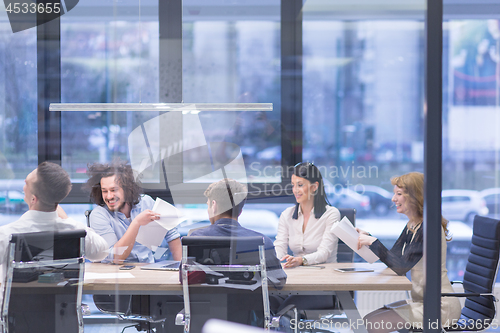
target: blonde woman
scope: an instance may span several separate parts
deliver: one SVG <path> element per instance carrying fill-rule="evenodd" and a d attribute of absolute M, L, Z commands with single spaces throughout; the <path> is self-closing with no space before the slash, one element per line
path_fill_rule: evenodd
<path fill-rule="evenodd" d="M 403 231 L 391 250 L 387 249 L 379 240 L 365 231 L 359 230 L 360 234 L 358 241 L 358 247 L 366 245 L 389 267 L 399 275 L 403 275 L 411 270 L 412 289 L 411 294 L 411 299 L 391 303 L 366 315 L 365 318 L 367 329 L 370 333 L 382 333 L 394 331 L 399 328 L 422 327 L 423 317 L 423 295 L 424 285 L 423 256 L 423 197 L 424 177 L 422 173 L 413 172 L 401 176 L 392 178 L 391 182 L 394 187 L 394 195 L 392 199 L 396 207 L 398 213 L 404 214 L 408 217 L 408 221 Z M 441 318 L 443 325 L 454 323 L 460 318 L 461 308 L 458 298 L 452 297 L 441 297 Z M 449 238 L 447 226 L 448 221 L 442 218 L 441 223 L 442 242 L 441 263 L 441 292 L 454 292 L 447 276 L 446 261 L 446 242 Z"/>

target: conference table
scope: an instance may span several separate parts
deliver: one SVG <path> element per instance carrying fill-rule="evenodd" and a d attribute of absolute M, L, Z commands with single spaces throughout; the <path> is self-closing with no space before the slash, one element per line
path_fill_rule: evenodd
<path fill-rule="evenodd" d="M 301 266 L 285 270 L 288 276 L 285 287 L 280 290 L 269 288 L 270 295 L 337 295 L 350 323 L 356 323 L 349 326 L 357 333 L 362 333 L 366 331 L 350 291 L 371 290 L 411 290 L 411 282 L 404 276 L 398 276 L 391 270 L 381 263 L 370 264 L 366 263 L 328 263 L 314 266 Z M 179 271 L 153 271 L 140 269 L 141 263 L 131 270 L 120 270 L 120 265 L 93 263 L 86 263 L 84 293 L 91 294 L 127 294 L 150 295 L 182 295 L 182 287 L 179 281 Z M 236 293 L 237 290 L 219 287 L 205 287 L 198 285 L 190 285 L 191 293 L 200 297 L 210 295 L 210 297 L 204 299 L 200 298 L 205 316 L 225 319 L 221 313 L 226 305 L 222 296 L 218 298 L 213 295 L 219 294 Z M 373 272 L 340 272 L 335 269 L 348 267 L 369 268 Z"/>

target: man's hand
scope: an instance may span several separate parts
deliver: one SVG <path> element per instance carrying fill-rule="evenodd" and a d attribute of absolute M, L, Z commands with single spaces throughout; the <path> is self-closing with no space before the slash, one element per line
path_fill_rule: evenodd
<path fill-rule="evenodd" d="M 148 224 L 153 221 L 161 219 L 160 218 L 160 214 L 148 209 L 149 210 L 145 210 L 135 217 L 134 222 L 135 222 L 141 226 L 147 225 Z"/>
<path fill-rule="evenodd" d="M 127 259 L 132 250 L 136 240 L 140 227 L 148 224 L 160 218 L 159 214 L 150 210 L 145 210 L 137 215 L 130 225 L 127 229 L 124 235 L 115 243 L 114 248 L 120 250 L 121 253 L 115 252 L 114 258 L 114 262 L 117 263 L 126 259 Z"/>

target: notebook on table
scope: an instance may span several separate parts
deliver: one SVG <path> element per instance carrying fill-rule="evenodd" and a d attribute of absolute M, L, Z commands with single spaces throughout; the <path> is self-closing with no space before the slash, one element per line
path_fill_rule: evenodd
<path fill-rule="evenodd" d="M 174 271 L 179 270 L 180 265 L 180 261 L 168 260 L 158 262 L 154 263 L 143 266 L 141 266 L 141 269 L 146 270 L 157 270 Z"/>

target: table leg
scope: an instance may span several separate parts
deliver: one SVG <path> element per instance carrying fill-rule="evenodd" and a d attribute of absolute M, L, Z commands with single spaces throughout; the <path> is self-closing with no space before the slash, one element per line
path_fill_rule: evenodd
<path fill-rule="evenodd" d="M 353 329 L 354 333 L 368 333 L 363 320 L 357 308 L 351 295 L 350 291 L 337 291 L 336 294 L 345 313 L 348 319 L 349 325 Z"/>

